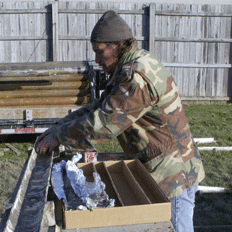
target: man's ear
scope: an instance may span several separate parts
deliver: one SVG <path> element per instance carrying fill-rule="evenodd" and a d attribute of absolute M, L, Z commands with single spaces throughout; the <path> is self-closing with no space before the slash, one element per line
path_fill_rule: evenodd
<path fill-rule="evenodd" d="M 124 45 L 124 41 L 120 41 L 118 44 L 118 49 L 120 49 L 120 50 L 124 48 L 125 44 Z"/>
<path fill-rule="evenodd" d="M 122 41 L 120 41 L 120 46 L 123 47 L 124 46 L 124 42 Z"/>

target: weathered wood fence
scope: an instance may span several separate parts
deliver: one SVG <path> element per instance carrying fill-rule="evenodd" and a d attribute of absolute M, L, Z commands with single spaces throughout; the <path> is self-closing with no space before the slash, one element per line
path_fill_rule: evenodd
<path fill-rule="evenodd" d="M 232 53 L 232 41 L 231 37 L 232 21 L 232 5 L 205 5 L 171 4 L 129 3 L 86 2 L 70 1 L 54 2 L 39 1 L 35 2 L 2 2 L 0 6 L 0 63 L 15 62 L 73 61 L 93 60 L 94 56 L 89 39 L 93 27 L 104 11 L 112 9 L 118 12 L 126 21 L 131 28 L 140 47 L 150 50 L 170 71 L 175 78 L 183 100 L 230 100 L 232 96 L 232 73 L 231 69 Z"/>

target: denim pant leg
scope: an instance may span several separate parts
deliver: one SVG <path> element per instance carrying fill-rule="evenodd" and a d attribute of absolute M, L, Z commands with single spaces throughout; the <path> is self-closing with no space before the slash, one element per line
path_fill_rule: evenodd
<path fill-rule="evenodd" d="M 184 190 L 182 194 L 176 197 L 169 199 L 171 200 L 172 208 L 172 215 L 171 220 L 174 227 L 177 232 L 192 232 L 194 231 L 193 224 L 193 214 L 195 203 L 195 194 L 197 190 L 198 185 L 194 185 Z"/>

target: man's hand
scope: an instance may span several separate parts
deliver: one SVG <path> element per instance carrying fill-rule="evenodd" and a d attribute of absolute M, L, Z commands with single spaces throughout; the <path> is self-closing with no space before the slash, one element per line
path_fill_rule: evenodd
<path fill-rule="evenodd" d="M 41 135 L 39 137 L 37 141 L 36 150 L 37 153 L 43 155 L 48 154 L 52 154 L 52 150 L 53 151 L 57 148 L 58 148 L 60 144 L 58 140 L 54 137 L 54 130 L 51 128 L 46 131 Z"/>
<path fill-rule="evenodd" d="M 56 128 L 52 127 L 48 129 L 38 137 L 37 141 L 38 143 L 45 137 L 51 133 L 54 133 L 55 129 Z"/>

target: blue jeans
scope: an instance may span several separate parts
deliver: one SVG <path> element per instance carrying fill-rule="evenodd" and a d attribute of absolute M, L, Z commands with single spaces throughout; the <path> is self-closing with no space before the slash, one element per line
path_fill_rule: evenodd
<path fill-rule="evenodd" d="M 193 215 L 195 203 L 195 194 L 197 190 L 198 185 L 194 185 L 184 190 L 182 194 L 176 197 L 169 199 L 171 200 L 172 208 L 172 213 L 171 220 L 176 232 L 192 232 L 194 231 L 193 224 Z"/>

